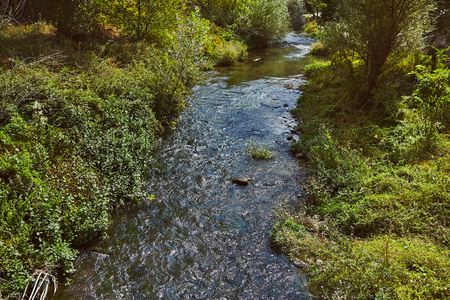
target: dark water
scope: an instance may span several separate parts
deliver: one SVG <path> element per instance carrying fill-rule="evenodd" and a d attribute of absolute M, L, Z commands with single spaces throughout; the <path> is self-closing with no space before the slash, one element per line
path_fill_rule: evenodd
<path fill-rule="evenodd" d="M 298 164 L 290 154 L 288 137 L 296 124 L 289 112 L 295 105 L 300 93 L 297 88 L 302 83 L 301 68 L 313 59 L 307 55 L 309 40 L 290 34 L 284 46 L 253 54 L 249 63 L 241 66 L 213 71 L 203 85 L 195 87 L 191 103 L 183 115 L 178 129 L 163 141 L 157 155 L 158 159 L 152 163 L 149 179 L 149 191 L 156 198 L 122 210 L 109 231 L 109 238 L 83 253 L 76 263 L 77 271 L 72 278 L 71 285 L 59 293 L 57 299 L 309 299 L 303 278 L 285 256 L 276 253 L 271 245 L 270 231 L 273 221 L 271 214 L 278 203 L 284 198 L 296 200 L 301 192 Z M 268 145 L 278 153 L 275 159 L 263 161 L 252 159 L 244 146 L 253 138 L 256 142 Z M 248 186 L 232 185 L 231 178 L 252 178 Z"/>

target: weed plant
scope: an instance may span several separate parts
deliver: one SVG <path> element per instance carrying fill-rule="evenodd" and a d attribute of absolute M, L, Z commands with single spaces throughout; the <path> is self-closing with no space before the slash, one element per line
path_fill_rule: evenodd
<path fill-rule="evenodd" d="M 252 138 L 249 143 L 246 144 L 246 146 L 247 150 L 252 158 L 257 159 L 263 160 L 266 159 L 272 159 L 276 157 L 276 153 L 275 152 L 270 145 L 266 145 L 259 142 Z"/>

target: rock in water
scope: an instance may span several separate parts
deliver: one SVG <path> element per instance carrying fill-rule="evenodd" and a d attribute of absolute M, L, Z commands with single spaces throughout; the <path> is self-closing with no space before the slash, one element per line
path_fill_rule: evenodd
<path fill-rule="evenodd" d="M 241 186 L 247 186 L 251 180 L 251 179 L 246 178 L 242 178 L 238 179 L 239 178 L 234 178 L 230 180 L 233 182 L 231 183 Z"/>

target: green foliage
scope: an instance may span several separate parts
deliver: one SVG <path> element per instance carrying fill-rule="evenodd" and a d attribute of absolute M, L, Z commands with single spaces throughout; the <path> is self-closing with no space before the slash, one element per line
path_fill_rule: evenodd
<path fill-rule="evenodd" d="M 289 14 L 287 6 L 287 0 L 258 0 L 250 2 L 246 16 L 240 22 L 237 29 L 239 34 L 254 47 L 266 47 L 277 39 L 282 37 L 289 31 Z"/>
<path fill-rule="evenodd" d="M 450 150 L 447 129 L 443 127 L 433 127 L 432 139 L 426 135 L 431 132 L 425 129 L 442 120 L 448 105 L 448 71 L 438 58 L 435 62 L 423 56 L 421 60 L 436 69 L 421 67 L 415 71 L 416 87 L 408 74 L 409 63 L 403 63 L 386 75 L 392 79 L 391 83 L 378 90 L 376 97 L 384 97 L 384 103 L 400 103 L 389 107 L 391 115 L 362 114 L 356 106 L 345 106 L 343 100 L 348 99 L 347 79 L 341 75 L 343 71 L 335 62 L 317 62 L 304 69 L 310 81 L 296 111 L 300 120 L 301 139 L 295 146 L 295 150 L 308 155 L 309 176 L 306 186 L 307 204 L 298 212 L 291 214 L 284 210 L 278 213 L 278 221 L 274 227 L 273 238 L 298 265 L 308 267 L 311 292 L 318 298 L 395 299 L 427 299 L 446 298 L 450 297 L 448 268 L 450 239 L 450 204 L 449 200 L 450 188 L 449 174 Z M 391 92 L 396 85 L 401 92 Z M 400 94 L 408 95 L 402 103 Z M 434 116 L 433 122 L 426 116 Z"/>
<path fill-rule="evenodd" d="M 303 32 L 308 36 L 313 37 L 317 37 L 319 32 L 321 29 L 320 27 L 315 20 L 307 20 L 304 26 L 303 27 Z"/>
<path fill-rule="evenodd" d="M 35 21 L 37 21 L 37 17 L 53 24 L 58 28 L 58 31 L 69 37 L 76 38 L 83 40 L 89 35 L 95 32 L 99 26 L 99 17 L 96 0 L 73 0 L 67 1 L 44 0 L 28 3 L 30 11 L 34 12 Z"/>
<path fill-rule="evenodd" d="M 34 105 L 35 115 L 33 119 L 27 122 L 15 112 L 7 125 L 1 128 L 0 159 L 0 214 L 0 227 L 2 234 L 1 253 L 1 278 L 9 280 L 9 285 L 2 287 L 2 291 L 20 290 L 24 288 L 33 270 L 38 269 L 61 269 L 67 274 L 73 271 L 72 262 L 77 252 L 69 246 L 91 240 L 99 230 L 105 230 L 108 224 L 108 205 L 107 190 L 95 169 L 89 167 L 87 162 L 79 157 L 69 146 L 68 138 L 63 131 L 52 126 L 41 115 L 41 106 Z"/>
<path fill-rule="evenodd" d="M 318 55 L 325 56 L 329 54 L 329 51 L 322 42 L 318 41 L 311 43 L 311 48 L 310 53 L 313 55 Z"/>
<path fill-rule="evenodd" d="M 289 0 L 287 4 L 288 11 L 289 13 L 290 25 L 293 30 L 301 30 L 301 29 L 305 22 L 303 15 L 304 13 L 304 1 L 302 0 Z"/>
<path fill-rule="evenodd" d="M 410 103 L 412 107 L 417 108 L 423 118 L 424 132 L 425 137 L 429 140 L 436 134 L 439 126 L 438 121 L 440 121 L 445 111 L 447 111 L 450 106 L 450 70 L 441 68 L 436 69 L 430 72 L 423 66 L 418 66 L 416 71 L 413 73 L 417 80 L 417 86 L 411 97 L 407 97 L 406 100 Z"/>
<path fill-rule="evenodd" d="M 221 66 L 229 66 L 234 65 L 241 61 L 245 60 L 247 56 L 247 47 L 242 42 L 238 41 L 225 41 L 224 43 L 218 44 L 214 51 L 214 55 L 217 61 L 216 65 Z"/>
<path fill-rule="evenodd" d="M 159 41 L 166 31 L 174 29 L 179 21 L 178 15 L 183 8 L 184 10 L 185 0 L 135 0 L 131 1 L 121 0 L 108 1 L 98 0 L 97 2 L 100 12 L 105 15 L 107 19 L 107 23 L 111 24 L 122 29 L 125 34 L 133 40 L 141 40 L 145 39 L 149 41 L 155 40 Z"/>
<path fill-rule="evenodd" d="M 301 213 L 294 216 L 283 210 L 277 212 L 277 222 L 272 232 L 273 238 L 289 255 L 294 262 L 309 271 L 309 288 L 315 297 L 323 299 L 413 299 L 419 298 L 430 299 L 444 299 L 450 297 L 449 283 L 449 267 L 450 250 L 434 245 L 432 241 L 416 237 L 412 238 L 398 237 L 392 234 L 361 240 L 339 235 L 338 231 L 328 227 L 324 221 Z"/>
<path fill-rule="evenodd" d="M 245 19 L 248 13 L 251 2 L 250 0 L 196 0 L 192 2 L 201 8 L 202 15 L 206 18 L 210 20 L 214 23 L 224 28 L 231 27 L 235 26 L 241 22 L 241 20 Z"/>
<path fill-rule="evenodd" d="M 0 286 L 2 296 L 13 296 L 22 292 L 35 270 L 42 270 L 48 273 L 66 275 L 73 272 L 73 261 L 77 253 L 76 248 L 95 238 L 108 227 L 109 211 L 121 203 L 142 199 L 145 195 L 145 173 L 163 126 L 173 126 L 184 106 L 185 96 L 198 79 L 200 69 L 206 66 L 205 48 L 209 40 L 209 22 L 192 13 L 179 19 L 175 27 L 165 32 L 164 38 L 157 46 L 146 43 L 132 43 L 122 40 L 104 45 L 81 44 L 63 40 L 54 35 L 54 28 L 46 33 L 47 24 L 13 27 L 1 31 L 0 38 L 7 40 L 6 47 L 0 50 L 0 61 L 6 68 L 0 70 Z M 40 57 L 40 53 L 29 59 L 21 59 L 40 47 L 35 44 L 48 40 L 55 51 L 63 50 L 69 57 Z M 22 44 L 22 40 L 27 42 L 24 52 L 12 58 L 8 56 Z M 27 39 L 34 36 L 34 43 Z"/>
<path fill-rule="evenodd" d="M 319 70 L 323 70 L 329 67 L 330 67 L 331 63 L 330 61 L 314 61 L 314 62 L 310 64 L 305 67 L 304 72 L 306 76 L 311 76 L 311 75 Z"/>

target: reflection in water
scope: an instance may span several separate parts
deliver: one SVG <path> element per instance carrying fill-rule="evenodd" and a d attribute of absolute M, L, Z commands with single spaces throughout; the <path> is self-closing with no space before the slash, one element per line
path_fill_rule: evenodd
<path fill-rule="evenodd" d="M 283 255 L 277 255 L 270 247 L 271 212 L 282 198 L 296 199 L 301 192 L 296 161 L 289 154 L 287 137 L 291 135 L 295 123 L 288 111 L 294 107 L 299 94 L 297 87 L 303 82 L 298 70 L 312 59 L 306 55 L 308 40 L 292 35 L 287 38 L 290 48 L 279 48 L 256 53 L 250 63 L 213 72 L 205 83 L 195 88 L 190 106 L 184 113 L 178 129 L 163 141 L 157 154 L 157 160 L 152 163 L 149 176 L 149 192 L 157 198 L 122 210 L 110 229 L 109 238 L 82 254 L 76 264 L 78 271 L 73 277 L 71 285 L 58 294 L 59 299 L 308 299 L 303 278 Z M 264 143 L 272 144 L 278 154 L 275 159 L 267 161 L 253 160 L 246 152 L 245 145 L 252 137 Z M 251 178 L 250 184 L 244 187 L 231 184 L 231 178 Z"/>

